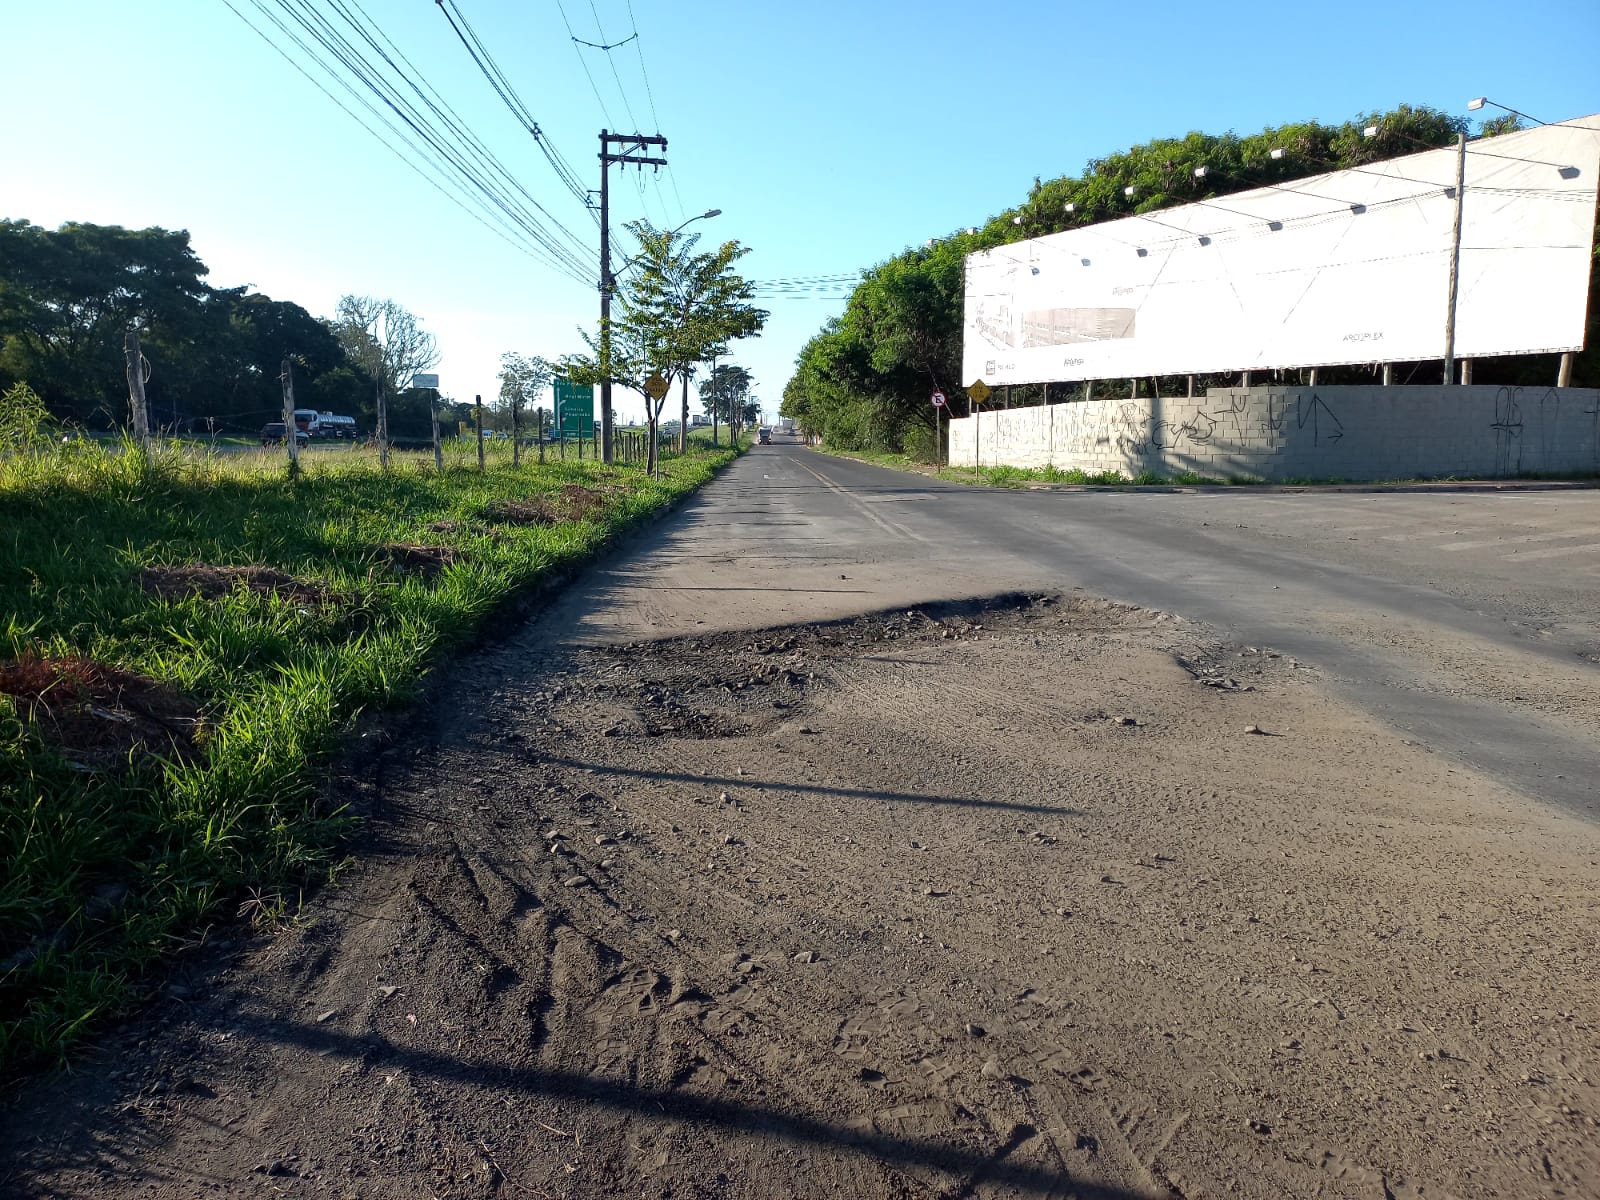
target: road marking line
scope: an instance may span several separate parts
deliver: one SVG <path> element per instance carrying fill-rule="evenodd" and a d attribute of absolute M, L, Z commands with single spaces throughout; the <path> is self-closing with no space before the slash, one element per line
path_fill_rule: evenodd
<path fill-rule="evenodd" d="M 828 488 L 859 508 L 867 517 L 876 523 L 887 533 L 921 542 L 926 540 L 903 526 L 874 512 L 871 506 L 803 462 L 795 463 L 820 481 Z"/>
<path fill-rule="evenodd" d="M 1588 543 L 1583 545 L 1509 554 L 1500 556 L 1507 561 L 1521 561 L 1552 558 L 1584 553 L 1600 554 L 1600 543 Z"/>
<path fill-rule="evenodd" d="M 1479 541 L 1447 544 L 1436 548 L 1442 551 L 1448 552 L 1473 549 L 1490 548 L 1521 543 L 1530 543 L 1555 541 L 1567 538 L 1587 537 L 1600 533 L 1600 527 L 1590 526 L 1563 531 L 1502 538 L 1491 541 Z"/>

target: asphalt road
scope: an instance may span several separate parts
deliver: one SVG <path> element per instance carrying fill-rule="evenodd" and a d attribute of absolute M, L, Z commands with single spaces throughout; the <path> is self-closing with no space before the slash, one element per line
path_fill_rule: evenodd
<path fill-rule="evenodd" d="M 781 442 L 754 449 L 642 546 L 592 573 L 564 600 L 557 635 L 592 643 L 839 617 L 907 604 L 1025 589 L 1076 589 L 1204 622 L 1243 644 L 1273 649 L 1318 672 L 1339 695 L 1420 743 L 1539 800 L 1596 816 L 1600 811 L 1600 490 L 1475 490 L 1386 493 L 1228 489 L 1197 491 L 1035 491 L 976 488 L 888 470 Z"/>

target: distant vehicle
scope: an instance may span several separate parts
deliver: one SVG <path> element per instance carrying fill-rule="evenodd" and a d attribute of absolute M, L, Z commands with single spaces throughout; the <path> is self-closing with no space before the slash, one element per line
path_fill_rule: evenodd
<path fill-rule="evenodd" d="M 325 412 L 319 414 L 317 436 L 354 440 L 357 435 L 356 418 Z"/>
<path fill-rule="evenodd" d="M 285 443 L 285 424 L 281 421 L 269 423 L 263 426 L 260 436 L 262 445 L 266 447 Z M 297 444 L 305 447 L 309 441 L 309 434 L 304 430 L 297 427 L 295 435 Z"/>
<path fill-rule="evenodd" d="M 763 427 L 758 430 L 758 444 L 763 445 L 768 445 L 772 444 L 772 432 L 770 428 Z"/>
<path fill-rule="evenodd" d="M 295 409 L 293 413 L 294 422 L 297 428 L 303 431 L 309 436 L 319 436 L 321 415 L 317 410 L 307 409 Z"/>

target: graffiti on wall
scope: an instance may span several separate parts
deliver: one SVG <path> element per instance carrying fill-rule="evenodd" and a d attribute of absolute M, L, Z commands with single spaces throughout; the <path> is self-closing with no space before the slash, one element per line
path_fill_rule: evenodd
<path fill-rule="evenodd" d="M 1520 401 L 1524 389 L 1520 387 L 1500 387 L 1496 395 L 1493 421 L 1490 426 L 1495 438 L 1494 473 L 1505 477 L 1520 472 L 1523 425 Z"/>

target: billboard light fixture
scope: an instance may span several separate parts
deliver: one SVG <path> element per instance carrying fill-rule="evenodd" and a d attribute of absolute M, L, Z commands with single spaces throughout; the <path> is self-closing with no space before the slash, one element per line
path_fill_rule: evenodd
<path fill-rule="evenodd" d="M 1277 232 L 1283 229 L 1283 222 L 1278 220 L 1269 220 L 1267 224 L 1269 231 Z"/>
<path fill-rule="evenodd" d="M 1352 214 L 1359 215 L 1364 213 L 1368 210 L 1366 205 L 1358 202 L 1350 204 L 1349 207 Z"/>
<path fill-rule="evenodd" d="M 1087 267 L 1091 265 L 1091 260 L 1088 258 L 1081 258 L 1080 261 L 1082 266 Z"/>
<path fill-rule="evenodd" d="M 1379 127 L 1375 125 L 1364 127 L 1362 134 L 1363 138 L 1368 139 L 1372 139 L 1377 137 L 1379 133 Z"/>
<path fill-rule="evenodd" d="M 1212 240 L 1208 235 L 1200 235 L 1198 241 L 1201 246 L 1208 246 L 1211 244 Z"/>
<path fill-rule="evenodd" d="M 1143 247 L 1136 248 L 1136 253 L 1138 257 L 1143 258 L 1148 256 L 1148 250 Z"/>
<path fill-rule="evenodd" d="M 1280 160 L 1284 158 L 1286 151 L 1282 148 L 1272 148 L 1268 156 L 1274 160 Z"/>
<path fill-rule="evenodd" d="M 1544 126 L 1549 124 L 1518 110 L 1481 96 L 1473 99 L 1468 102 L 1467 108 L 1472 111 L 1480 110 L 1486 105 L 1527 120 L 1538 126 Z"/>

